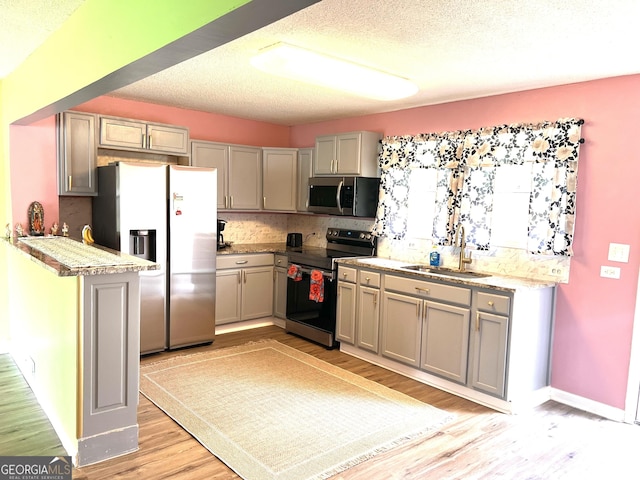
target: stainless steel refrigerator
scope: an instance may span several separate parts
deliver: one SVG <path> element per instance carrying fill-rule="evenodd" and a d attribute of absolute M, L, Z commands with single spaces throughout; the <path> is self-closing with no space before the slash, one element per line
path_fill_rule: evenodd
<path fill-rule="evenodd" d="M 217 171 L 213 169 L 147 163 L 133 164 L 120 162 L 98 168 L 98 195 L 93 197 L 92 224 L 94 238 L 97 244 L 156 262 L 161 266 L 160 270 L 141 272 L 140 345 L 141 354 L 212 342 L 215 335 L 215 280 L 217 229 L 216 208 Z"/>

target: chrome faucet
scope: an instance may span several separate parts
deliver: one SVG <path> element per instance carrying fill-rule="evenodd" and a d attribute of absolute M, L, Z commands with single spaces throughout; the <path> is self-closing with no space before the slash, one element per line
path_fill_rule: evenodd
<path fill-rule="evenodd" d="M 459 259 L 459 264 L 458 269 L 463 272 L 465 268 L 465 264 L 470 264 L 472 261 L 471 254 L 470 252 L 468 257 L 465 256 L 465 251 L 466 245 L 464 228 L 462 224 L 459 224 L 455 232 L 454 247 L 460 246 Z M 460 237 L 460 240 L 457 239 Z"/>

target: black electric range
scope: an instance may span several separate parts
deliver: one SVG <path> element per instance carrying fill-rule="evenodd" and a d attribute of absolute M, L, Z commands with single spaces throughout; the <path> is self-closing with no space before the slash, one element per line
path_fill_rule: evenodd
<path fill-rule="evenodd" d="M 289 267 L 293 266 L 298 275 L 294 277 L 290 276 L 287 281 L 286 331 L 303 337 L 330 348 L 337 347 L 337 342 L 335 338 L 336 316 L 337 268 L 336 258 L 375 256 L 377 246 L 377 238 L 367 231 L 331 228 L 326 231 L 327 248 L 304 247 L 288 250 Z M 318 288 L 322 289 L 322 294 L 318 296 Z"/>

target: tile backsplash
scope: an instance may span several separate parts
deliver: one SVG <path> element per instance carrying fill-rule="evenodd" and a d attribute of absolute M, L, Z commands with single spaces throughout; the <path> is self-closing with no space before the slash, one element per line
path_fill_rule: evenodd
<path fill-rule="evenodd" d="M 327 242 L 325 236 L 327 228 L 340 228 L 360 230 L 372 230 L 374 220 L 310 214 L 244 213 L 218 212 L 218 218 L 228 220 L 223 233 L 225 241 L 240 244 L 263 243 L 285 243 L 287 232 L 300 232 L 303 236 L 303 243 L 308 246 L 325 247 Z M 520 249 L 499 247 L 484 251 L 469 250 L 473 261 L 466 269 L 504 275 L 567 283 L 569 279 L 570 257 L 551 257 L 530 254 Z M 415 263 L 428 263 L 428 256 L 432 249 L 431 240 L 414 239 L 392 240 L 380 237 L 378 245 L 378 256 Z M 60 197 L 60 221 L 66 221 L 71 228 L 70 235 L 79 239 L 82 225 L 91 223 L 91 199 L 87 197 Z M 447 247 L 439 247 L 442 266 L 456 268 L 459 248 Z"/>

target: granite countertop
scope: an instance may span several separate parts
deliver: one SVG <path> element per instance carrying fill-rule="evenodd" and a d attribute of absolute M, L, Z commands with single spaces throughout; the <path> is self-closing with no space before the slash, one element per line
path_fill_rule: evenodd
<path fill-rule="evenodd" d="M 80 276 L 134 272 L 149 270 L 156 270 L 160 268 L 159 264 L 145 260 L 98 245 L 85 245 L 81 241 L 72 239 L 68 237 L 48 237 L 20 237 L 30 244 L 26 244 L 24 240 L 13 238 L 5 241 L 21 253 L 51 272 L 59 276 Z M 38 242 L 48 242 L 41 245 Z"/>
<path fill-rule="evenodd" d="M 258 253 L 272 253 L 276 254 L 280 253 L 285 254 L 289 251 L 292 250 L 291 247 L 287 247 L 285 243 L 267 243 L 245 244 L 237 244 L 233 243 L 223 249 L 217 250 L 217 255 L 247 254 Z"/>
<path fill-rule="evenodd" d="M 367 268 L 386 273 L 396 274 L 400 274 L 422 280 L 435 280 L 473 287 L 483 287 L 510 292 L 514 292 L 518 290 L 554 287 L 557 283 L 550 281 L 529 279 L 492 274 L 486 277 L 458 277 L 428 272 L 420 272 L 409 270 L 402 268 L 411 265 L 415 265 L 415 263 L 401 261 L 377 257 L 361 258 L 345 258 L 336 260 L 339 265 L 346 265 L 361 268 Z"/>

